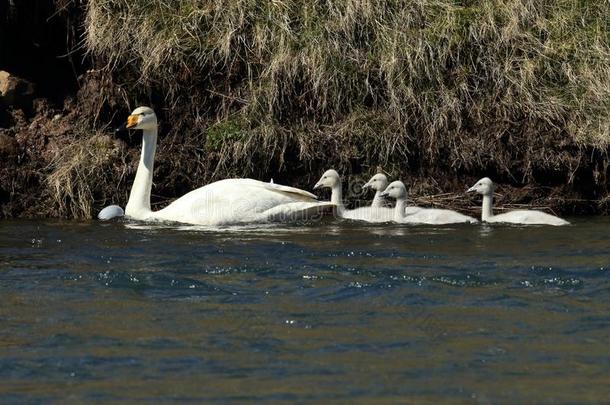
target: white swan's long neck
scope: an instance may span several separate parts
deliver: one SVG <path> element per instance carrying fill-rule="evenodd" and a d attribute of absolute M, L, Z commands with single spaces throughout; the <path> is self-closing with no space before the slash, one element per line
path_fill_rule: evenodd
<path fill-rule="evenodd" d="M 125 212 L 126 215 L 136 219 L 145 218 L 152 213 L 150 202 L 154 163 L 154 158 L 156 150 L 157 138 L 157 126 L 153 129 L 143 130 L 142 151 L 136 175 L 134 180 Z"/>
<path fill-rule="evenodd" d="M 335 204 L 336 205 L 339 212 L 343 212 L 344 208 L 342 196 L 342 189 L 341 184 L 339 184 L 334 186 L 331 189 L 331 203 Z"/>
<path fill-rule="evenodd" d="M 406 207 L 407 202 L 406 197 L 400 197 L 396 199 L 396 204 L 394 213 L 394 217 L 395 221 L 399 222 L 403 220 L 406 215 L 405 213 Z"/>
<path fill-rule="evenodd" d="M 481 217 L 483 222 L 489 219 L 493 216 L 492 208 L 493 204 L 493 194 L 485 194 L 487 195 L 483 195 L 482 210 Z"/>
<path fill-rule="evenodd" d="M 381 196 L 382 191 L 377 190 L 373 199 L 372 204 L 371 202 L 371 207 L 382 207 L 384 204 L 384 198 L 382 197 Z"/>

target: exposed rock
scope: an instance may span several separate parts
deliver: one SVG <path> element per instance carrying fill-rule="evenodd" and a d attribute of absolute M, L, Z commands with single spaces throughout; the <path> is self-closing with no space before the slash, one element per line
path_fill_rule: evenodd
<path fill-rule="evenodd" d="M 11 77 L 9 73 L 5 71 L 0 71 L 0 95 L 4 96 L 8 93 L 10 85 Z"/>
<path fill-rule="evenodd" d="M 9 160 L 16 158 L 19 152 L 19 145 L 15 138 L 4 133 L 0 133 L 0 158 Z"/>
<path fill-rule="evenodd" d="M 28 109 L 31 107 L 34 94 L 35 93 L 34 84 L 11 74 L 5 71 L 0 71 L 0 102 L 6 106 L 14 106 Z"/>

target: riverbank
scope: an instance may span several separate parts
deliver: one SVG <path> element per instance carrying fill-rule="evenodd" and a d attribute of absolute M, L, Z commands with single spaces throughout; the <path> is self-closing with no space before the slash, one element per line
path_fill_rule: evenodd
<path fill-rule="evenodd" d="M 310 189 L 324 169 L 333 167 L 345 175 L 346 194 L 352 202 L 371 197 L 360 193 L 357 185 L 381 167 L 393 178 L 404 179 L 417 203 L 477 212 L 479 199 L 462 194 L 478 177 L 491 176 L 499 185 L 498 204 L 510 208 L 525 203 L 564 215 L 609 213 L 610 43 L 607 17 L 610 5 L 593 2 L 550 5 L 522 0 L 516 2 L 492 1 L 483 6 L 445 2 L 398 2 L 379 5 L 364 1 L 327 4 L 256 2 L 238 3 L 218 1 L 205 6 L 186 0 L 171 6 L 157 1 L 119 3 L 108 0 L 69 3 L 50 19 L 43 11 L 39 22 L 48 20 L 85 42 L 83 47 L 66 49 L 74 61 L 49 70 L 67 83 L 64 95 L 46 85 L 54 79 L 12 63 L 13 74 L 36 85 L 25 106 L 3 101 L 0 111 L 0 215 L 4 217 L 90 217 L 110 202 L 125 205 L 139 154 L 139 134 L 114 135 L 113 130 L 137 104 L 153 106 L 162 120 L 152 199 L 158 208 L 193 188 L 227 177 L 254 177 Z M 19 57 L 2 42 L 4 62 Z M 20 28 L 8 19 L 1 21 L 3 32 Z"/>

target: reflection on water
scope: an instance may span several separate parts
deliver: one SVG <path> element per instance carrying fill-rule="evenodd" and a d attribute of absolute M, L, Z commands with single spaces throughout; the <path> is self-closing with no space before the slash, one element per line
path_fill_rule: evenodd
<path fill-rule="evenodd" d="M 81 222 L 3 222 L 0 230 L 0 401 L 17 403 L 58 401 L 87 402 L 195 401 L 352 401 L 394 403 L 605 403 L 610 397 L 610 284 L 608 280 L 610 219 L 577 219 L 570 227 L 442 226 L 361 225 L 348 223 L 305 224 L 288 227 L 275 225 L 216 229 L 175 225 Z"/>

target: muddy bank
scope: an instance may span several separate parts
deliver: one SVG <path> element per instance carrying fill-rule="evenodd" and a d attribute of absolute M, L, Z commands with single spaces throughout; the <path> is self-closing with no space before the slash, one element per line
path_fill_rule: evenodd
<path fill-rule="evenodd" d="M 345 199 L 353 206 L 370 203 L 372 196 L 361 191 L 360 186 L 381 167 L 393 178 L 402 178 L 410 188 L 410 195 L 419 206 L 447 207 L 478 215 L 480 199 L 465 194 L 464 190 L 482 175 L 490 175 L 499 182 L 497 204 L 505 208 L 536 207 L 563 215 L 608 213 L 607 156 L 597 151 L 558 149 L 547 153 L 562 153 L 577 157 L 573 166 L 558 167 L 554 172 L 536 172 L 528 179 L 518 161 L 511 163 L 511 171 L 516 177 L 508 177 L 491 168 L 466 171 L 452 169 L 447 162 L 414 162 L 404 158 L 405 152 L 398 150 L 388 152 L 385 159 L 379 159 L 379 151 L 357 138 L 329 136 L 312 127 L 310 134 L 316 138 L 306 144 L 300 136 L 289 133 L 281 134 L 270 143 L 268 139 L 235 139 L 218 144 L 212 143 L 205 134 L 194 135 L 185 129 L 171 127 L 171 117 L 162 116 L 161 131 L 154 176 L 153 207 L 160 208 L 188 191 L 211 181 L 233 176 L 246 176 L 300 187 L 309 191 L 326 168 L 335 167 L 344 174 Z M 95 118 L 87 115 L 93 107 L 78 101 L 83 98 L 90 102 L 101 88 L 108 85 L 97 73 L 89 72 L 79 93 L 59 107 L 45 99 L 33 99 L 31 116 L 19 109 L 9 109 L 0 132 L 0 201 L 2 217 L 41 217 L 84 218 L 93 217 L 102 207 L 113 203 L 125 206 L 139 157 L 140 133 L 116 133 L 112 130 L 129 111 L 123 106 L 103 104 L 100 115 L 105 116 L 116 112 L 116 118 L 94 124 Z"/>
<path fill-rule="evenodd" d="M 405 180 L 416 203 L 427 206 L 449 207 L 476 214 L 480 200 L 462 192 L 482 175 L 499 182 L 497 204 L 509 208 L 525 205 L 547 209 L 562 215 L 609 213 L 608 151 L 610 56 L 607 38 L 601 33 L 577 31 L 579 12 L 595 23 L 605 10 L 577 8 L 552 12 L 522 0 L 509 7 L 497 0 L 485 8 L 447 5 L 442 11 L 418 1 L 423 8 L 386 5 L 371 9 L 282 8 L 271 4 L 269 10 L 218 2 L 210 9 L 183 8 L 149 2 L 127 5 L 105 0 L 74 2 L 41 2 L 35 12 L 26 12 L 26 2 L 0 2 L 0 67 L 18 81 L 10 94 L 4 91 L 0 104 L 0 216 L 5 217 L 92 217 L 101 207 L 113 203 L 125 205 L 139 154 L 139 133 L 115 134 L 113 130 L 138 104 L 154 106 L 160 119 L 160 135 L 154 176 L 153 203 L 157 209 L 194 188 L 226 177 L 254 177 L 310 189 L 324 170 L 332 166 L 344 175 L 345 196 L 353 205 L 370 199 L 358 187 L 381 166 L 391 177 Z M 575 30 L 572 38 L 532 23 L 534 17 L 546 22 L 563 21 L 564 28 Z M 424 54 L 418 47 L 422 40 L 436 53 Z M 408 32 L 392 28 L 411 20 Z M 278 27 L 274 21 L 292 21 L 289 27 Z M 598 50 L 595 63 L 582 63 Z M 30 50 L 27 60 L 21 59 L 21 48 Z M 267 12 L 278 18 L 260 20 Z M 170 32 L 179 42 L 167 42 Z M 444 26 L 446 31 L 429 31 Z"/>
<path fill-rule="evenodd" d="M 20 110 L 10 110 L 8 125 L 0 130 L 0 216 L 5 217 L 44 217 L 85 218 L 94 216 L 102 207 L 112 203 L 125 206 L 139 156 L 140 134 L 114 134 L 112 125 L 94 131 L 83 118 L 77 102 L 71 99 L 59 108 L 41 98 L 34 101 L 33 115 L 28 117 Z M 250 154 L 248 143 L 260 140 L 237 141 L 219 146 L 206 145 L 205 139 L 182 136 L 179 131 L 163 128 L 157 155 L 154 179 L 153 206 L 160 208 L 185 192 L 214 180 L 235 176 L 247 176 L 296 186 L 309 190 L 326 167 L 337 167 L 344 173 L 345 198 L 353 205 L 366 204 L 373 196 L 361 193 L 360 186 L 381 166 L 393 178 L 402 178 L 410 187 L 410 195 L 419 205 L 452 208 L 477 215 L 480 201 L 462 192 L 480 176 L 475 172 L 452 171 L 441 164 L 428 163 L 414 166 L 390 158 L 386 161 L 362 157 L 362 146 L 357 144 L 334 145 L 335 141 L 320 135 L 318 144 L 311 145 L 305 151 L 298 137 L 285 136 L 271 145 L 256 145 L 256 154 Z M 523 205 L 538 207 L 562 214 L 607 214 L 609 205 L 607 186 L 607 156 L 594 151 L 581 151 L 583 158 L 574 168 L 563 167 L 552 173 L 537 174 L 534 181 L 527 181 L 523 178 L 510 178 L 481 170 L 481 175 L 493 175 L 498 182 L 497 205 L 515 209 Z M 120 109 L 117 115 L 124 118 L 126 110 Z"/>

